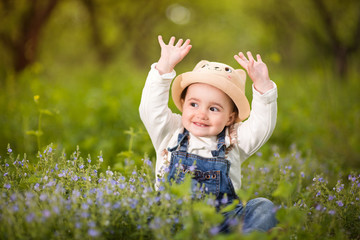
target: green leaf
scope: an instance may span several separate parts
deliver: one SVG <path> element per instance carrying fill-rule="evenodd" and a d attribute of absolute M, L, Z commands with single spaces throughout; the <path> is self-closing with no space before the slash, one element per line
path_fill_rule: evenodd
<path fill-rule="evenodd" d="M 237 205 L 238 205 L 240 201 L 237 199 L 235 200 L 230 204 L 226 206 L 226 207 L 221 210 L 222 213 L 228 212 L 234 210 Z"/>
<path fill-rule="evenodd" d="M 43 135 L 43 132 L 41 131 L 35 130 L 37 131 L 31 130 L 25 132 L 27 133 L 25 134 L 30 135 L 39 136 Z"/>
<path fill-rule="evenodd" d="M 215 207 L 207 204 L 202 201 L 197 201 L 193 203 L 193 208 L 195 212 L 201 215 L 202 219 L 206 219 L 206 222 L 210 224 L 215 224 L 219 223 L 223 220 L 223 216 L 217 212 Z"/>
<path fill-rule="evenodd" d="M 171 187 L 170 190 L 171 193 L 179 197 L 190 197 L 191 193 L 192 178 L 190 174 L 186 174 L 183 182 L 179 184 L 177 184 L 174 182 L 173 182 Z"/>
<path fill-rule="evenodd" d="M 255 189 L 255 185 L 253 184 L 252 184 L 249 189 L 246 190 L 242 189 L 237 190 L 236 194 L 237 194 L 242 202 L 245 203 L 249 200 L 250 200 L 250 199 L 253 194 Z"/>
<path fill-rule="evenodd" d="M 286 225 L 295 227 L 298 226 L 300 227 L 306 220 L 306 212 L 302 211 L 301 210 L 297 208 L 292 207 L 290 208 L 282 208 L 277 211 L 276 216 L 277 220 L 279 221 L 280 225 Z"/>
<path fill-rule="evenodd" d="M 55 115 L 49 110 L 47 109 L 40 109 L 40 113 L 43 114 L 51 116 Z"/>
<path fill-rule="evenodd" d="M 281 181 L 283 182 L 280 182 L 277 188 L 272 194 L 275 197 L 281 198 L 286 200 L 287 199 L 290 197 L 294 189 L 294 185 L 286 181 Z"/>

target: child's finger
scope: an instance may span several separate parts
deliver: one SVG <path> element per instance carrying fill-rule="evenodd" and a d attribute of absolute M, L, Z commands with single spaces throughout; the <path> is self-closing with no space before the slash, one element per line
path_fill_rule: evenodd
<path fill-rule="evenodd" d="M 175 41 L 175 37 L 173 36 L 170 38 L 169 45 L 172 45 L 173 46 Z"/>
<path fill-rule="evenodd" d="M 258 62 L 262 62 L 262 60 L 260 54 L 257 54 L 257 60 Z"/>
<path fill-rule="evenodd" d="M 163 47 L 165 44 L 163 40 L 161 35 L 158 36 L 158 41 L 161 47 Z"/>
<path fill-rule="evenodd" d="M 248 62 L 248 61 L 244 54 L 242 53 L 244 52 L 239 52 L 239 55 L 240 59 L 241 59 L 246 62 Z"/>
<path fill-rule="evenodd" d="M 182 45 L 183 41 L 183 39 L 179 39 L 176 45 L 176 47 L 180 47 Z"/>
<path fill-rule="evenodd" d="M 235 59 L 243 68 L 247 70 L 248 61 L 247 60 L 244 56 L 239 53 L 239 55 L 235 55 L 234 57 Z"/>
<path fill-rule="evenodd" d="M 248 69 L 249 70 L 251 71 L 253 69 L 255 60 L 253 58 L 249 60 Z"/>
<path fill-rule="evenodd" d="M 249 51 L 248 50 L 247 54 L 249 61 L 251 60 L 255 60 L 254 59 L 251 52 Z"/>
<path fill-rule="evenodd" d="M 187 39 L 181 47 L 182 48 L 186 48 L 190 43 L 190 39 Z"/>

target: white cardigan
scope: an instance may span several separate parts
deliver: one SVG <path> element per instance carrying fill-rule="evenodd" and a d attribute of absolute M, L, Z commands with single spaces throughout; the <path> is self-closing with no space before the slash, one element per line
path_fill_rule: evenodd
<path fill-rule="evenodd" d="M 173 147 L 177 144 L 178 134 L 183 132 L 183 128 L 181 120 L 181 115 L 173 113 L 168 106 L 170 85 L 172 80 L 176 75 L 175 71 L 161 75 L 155 67 L 157 63 L 153 63 L 148 76 L 142 94 L 141 102 L 139 108 L 140 116 L 149 134 L 156 152 L 156 175 L 157 179 L 164 177 L 164 169 L 169 166 L 171 154 L 167 152 L 168 147 Z M 275 127 L 277 114 L 277 88 L 275 83 L 273 83 L 274 87 L 262 95 L 253 86 L 253 99 L 251 105 L 252 107 L 249 118 L 243 122 L 234 124 L 226 129 L 225 143 L 227 148 L 226 158 L 231 162 L 229 176 L 232 181 L 235 190 L 240 189 L 241 185 L 241 165 L 246 159 L 257 151 L 270 137 Z M 194 154 L 204 157 L 212 157 L 211 150 L 216 150 L 217 142 L 217 136 L 209 137 L 195 137 L 190 133 L 188 152 Z"/>

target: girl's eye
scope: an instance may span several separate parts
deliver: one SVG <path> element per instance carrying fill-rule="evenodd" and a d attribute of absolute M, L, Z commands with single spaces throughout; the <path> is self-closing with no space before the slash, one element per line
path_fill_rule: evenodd
<path fill-rule="evenodd" d="M 210 111 L 217 112 L 219 111 L 219 109 L 215 107 L 210 107 Z"/>
<path fill-rule="evenodd" d="M 229 73 L 233 72 L 232 71 L 229 67 L 225 67 L 225 71 Z"/>
<path fill-rule="evenodd" d="M 193 107 L 198 107 L 198 104 L 196 103 L 191 103 L 189 104 Z"/>

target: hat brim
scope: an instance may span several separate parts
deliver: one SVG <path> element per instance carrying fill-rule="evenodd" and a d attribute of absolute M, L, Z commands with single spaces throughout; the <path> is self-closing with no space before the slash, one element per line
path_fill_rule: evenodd
<path fill-rule="evenodd" d="M 250 106 L 244 92 L 237 87 L 233 82 L 229 81 L 222 75 L 217 75 L 212 73 L 198 72 L 186 72 L 176 77 L 172 85 L 172 97 L 175 104 L 178 109 L 182 112 L 182 106 L 181 95 L 185 88 L 194 83 L 203 83 L 208 84 L 217 88 L 221 90 L 229 96 L 235 104 L 238 110 L 238 115 L 235 121 L 240 122 L 244 120 L 249 116 L 250 112 Z"/>

